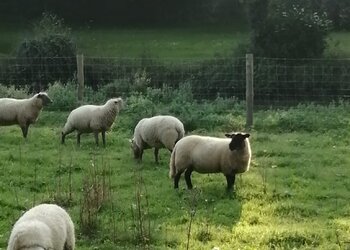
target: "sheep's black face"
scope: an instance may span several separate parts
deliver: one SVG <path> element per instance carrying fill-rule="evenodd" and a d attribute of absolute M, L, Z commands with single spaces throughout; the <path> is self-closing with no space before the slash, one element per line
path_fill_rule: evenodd
<path fill-rule="evenodd" d="M 39 97 L 42 101 L 43 105 L 45 105 L 51 103 L 52 103 L 52 101 L 46 93 L 39 93 L 37 96 L 38 99 Z"/>
<path fill-rule="evenodd" d="M 134 157 L 135 159 L 139 159 L 141 156 L 141 152 L 139 148 L 133 138 L 132 140 L 130 140 L 132 151 L 133 149 Z"/>
<path fill-rule="evenodd" d="M 240 150 L 244 149 L 245 145 L 244 140 L 250 136 L 250 134 L 240 133 L 233 133 L 231 134 L 225 134 L 226 137 L 231 138 L 232 138 L 231 143 L 230 141 L 229 147 L 231 151 L 236 150 Z"/>

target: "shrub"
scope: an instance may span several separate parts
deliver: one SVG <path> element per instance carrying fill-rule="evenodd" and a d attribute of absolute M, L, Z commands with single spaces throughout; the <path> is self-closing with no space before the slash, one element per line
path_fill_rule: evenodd
<path fill-rule="evenodd" d="M 67 84 L 63 84 L 60 82 L 53 82 L 55 83 L 49 85 L 47 92 L 53 102 L 48 107 L 49 110 L 55 110 L 68 111 L 74 109 L 77 105 L 77 95 L 76 84 L 72 82 L 68 82 Z"/>
<path fill-rule="evenodd" d="M 7 86 L 0 84 L 0 97 L 3 98 L 7 97 L 8 98 L 12 98 L 21 99 L 28 98 L 28 88 L 25 86 L 21 88 L 16 88 L 12 85 L 13 86 Z"/>
<path fill-rule="evenodd" d="M 46 89 L 49 82 L 53 82 L 57 80 L 66 81 L 72 78 L 76 69 L 76 46 L 71 37 L 68 28 L 65 28 L 63 24 L 63 20 L 54 15 L 50 14 L 44 13 L 42 19 L 36 24 L 34 24 L 34 38 L 25 40 L 21 42 L 16 50 L 16 57 L 18 58 L 20 67 L 18 74 L 20 74 L 19 79 L 26 79 L 26 84 L 29 84 L 31 89 L 38 91 L 44 89 Z"/>
<path fill-rule="evenodd" d="M 310 9 L 302 7 L 298 5 L 291 5 L 283 2 L 276 4 L 275 9 L 277 10 L 270 12 L 259 26 L 255 27 L 252 43 L 254 54 L 259 56 L 283 58 L 317 58 L 322 57 L 324 51 L 327 46 L 327 42 L 326 41 L 330 25 L 330 21 L 325 13 L 319 13 Z"/>

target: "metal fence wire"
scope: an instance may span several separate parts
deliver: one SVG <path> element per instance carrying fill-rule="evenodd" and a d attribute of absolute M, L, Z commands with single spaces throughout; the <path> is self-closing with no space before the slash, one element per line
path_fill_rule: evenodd
<path fill-rule="evenodd" d="M 141 91 L 145 88 L 149 87 L 161 89 L 165 86 L 175 88 L 184 83 L 191 84 L 194 96 L 198 99 L 214 99 L 219 96 L 224 97 L 235 97 L 240 100 L 245 100 L 246 94 L 246 58 L 217 57 L 199 60 L 187 59 L 180 60 L 151 58 L 142 57 L 138 58 L 123 58 L 85 57 L 83 63 L 84 85 L 96 91 L 102 86 L 109 85 L 114 86 L 117 92 L 128 93 L 132 91 Z M 350 59 L 298 59 L 260 58 L 253 58 L 254 104 L 264 106 L 287 106 L 307 102 L 313 102 L 323 104 L 339 100 L 350 100 Z M 12 85 L 18 88 L 26 86 L 32 91 L 37 91 L 47 89 L 48 85 L 58 81 L 64 84 L 69 81 L 77 82 L 77 58 L 0 58 L 0 85 Z"/>

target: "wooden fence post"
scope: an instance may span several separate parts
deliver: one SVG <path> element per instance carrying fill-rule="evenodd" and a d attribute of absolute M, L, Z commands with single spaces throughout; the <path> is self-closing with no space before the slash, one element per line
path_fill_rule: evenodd
<path fill-rule="evenodd" d="M 80 55 L 77 55 L 77 71 L 78 89 L 78 101 L 82 101 L 84 93 L 84 57 L 81 53 Z"/>
<path fill-rule="evenodd" d="M 246 129 L 249 130 L 253 125 L 253 106 L 254 92 L 253 88 L 254 76 L 254 71 L 253 54 L 246 54 Z"/>

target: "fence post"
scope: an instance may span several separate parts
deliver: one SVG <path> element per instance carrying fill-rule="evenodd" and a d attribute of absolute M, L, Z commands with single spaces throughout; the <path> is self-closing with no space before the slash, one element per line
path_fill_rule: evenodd
<path fill-rule="evenodd" d="M 80 55 L 77 55 L 77 71 L 78 89 L 78 101 L 82 101 L 84 92 L 84 57 L 81 53 Z"/>
<path fill-rule="evenodd" d="M 253 54 L 246 54 L 246 129 L 250 129 L 253 125 L 253 105 L 254 91 L 253 89 L 254 73 Z"/>

